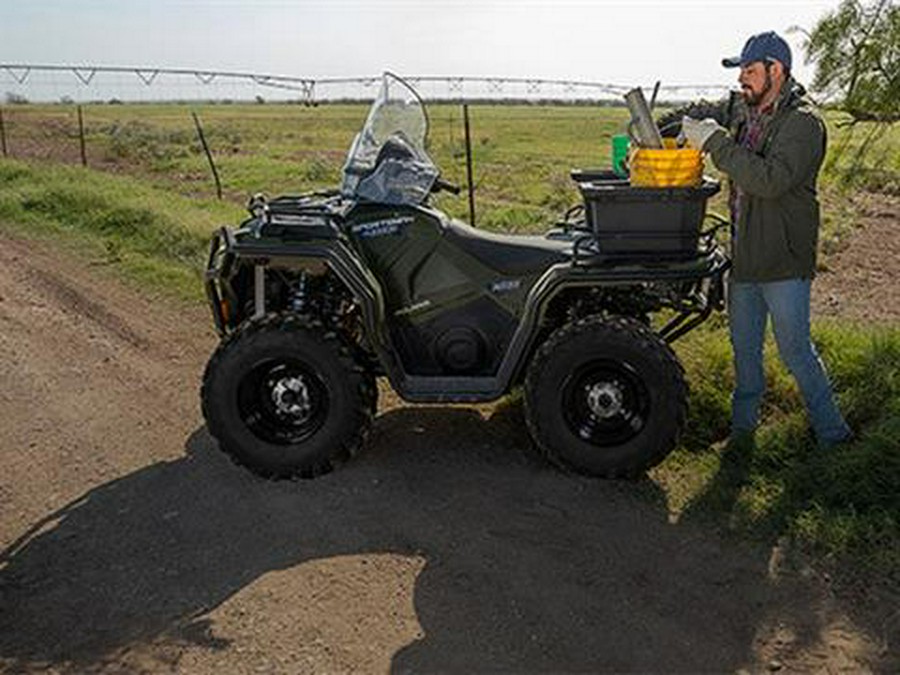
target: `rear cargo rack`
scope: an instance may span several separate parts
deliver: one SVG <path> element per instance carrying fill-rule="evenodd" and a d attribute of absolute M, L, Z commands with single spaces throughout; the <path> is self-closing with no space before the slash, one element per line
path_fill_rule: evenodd
<path fill-rule="evenodd" d="M 695 258 L 711 246 L 714 233 L 724 225 L 724 218 L 706 215 L 706 201 L 720 191 L 720 182 L 707 178 L 697 187 L 637 187 L 608 171 L 574 170 L 570 174 L 577 183 L 584 203 L 569 210 L 563 227 L 570 230 L 581 230 L 590 235 L 587 240 L 575 245 L 576 259 L 581 251 L 589 252 L 594 256 L 663 262 L 674 262 Z M 701 231 L 702 224 L 709 216 L 718 221 L 713 230 Z"/>

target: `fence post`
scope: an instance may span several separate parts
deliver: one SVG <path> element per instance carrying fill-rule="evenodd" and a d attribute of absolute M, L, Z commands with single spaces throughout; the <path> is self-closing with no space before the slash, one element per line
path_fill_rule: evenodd
<path fill-rule="evenodd" d="M 83 121 L 82 106 L 78 104 L 77 109 L 79 127 L 80 149 L 82 166 L 87 167 L 86 149 L 84 127 Z"/>
<path fill-rule="evenodd" d="M 469 207 L 469 215 L 470 225 L 476 227 L 473 175 L 472 156 L 469 114 L 468 104 L 464 102 L 463 108 L 465 135 L 466 163 Z"/>
<path fill-rule="evenodd" d="M 191 114 L 193 118 L 198 135 L 212 171 L 216 186 L 218 199 L 222 200 L 222 189 L 217 169 L 205 138 L 203 130 L 198 117 L 192 110 Z"/>
<path fill-rule="evenodd" d="M 2 145 L 2 153 L 3 157 L 7 157 L 8 155 L 5 125 L 3 115 L 3 111 L 0 107 L 0 145 Z"/>

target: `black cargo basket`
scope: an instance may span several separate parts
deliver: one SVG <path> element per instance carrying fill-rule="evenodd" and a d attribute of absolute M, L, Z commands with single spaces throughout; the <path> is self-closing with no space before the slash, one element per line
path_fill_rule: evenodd
<path fill-rule="evenodd" d="M 707 200 L 720 190 L 720 182 L 706 178 L 699 187 L 665 187 L 655 188 L 631 186 L 628 181 L 603 172 L 571 172 L 577 182 L 584 200 L 586 228 L 592 231 L 596 239 L 599 252 L 605 255 L 666 260 L 679 260 L 697 256 L 699 237 L 705 213 Z"/>

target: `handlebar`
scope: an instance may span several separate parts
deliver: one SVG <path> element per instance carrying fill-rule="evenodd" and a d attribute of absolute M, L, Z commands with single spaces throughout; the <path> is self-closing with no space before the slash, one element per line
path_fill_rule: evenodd
<path fill-rule="evenodd" d="M 438 177 L 435 180 L 432 186 L 432 192 L 446 191 L 458 196 L 461 191 L 461 187 L 457 185 L 444 180 Z"/>

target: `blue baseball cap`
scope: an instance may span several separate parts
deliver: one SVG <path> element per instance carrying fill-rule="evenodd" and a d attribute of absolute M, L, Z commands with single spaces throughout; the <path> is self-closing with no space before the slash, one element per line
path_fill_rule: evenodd
<path fill-rule="evenodd" d="M 768 31 L 751 36 L 747 41 L 740 55 L 736 57 L 722 59 L 722 65 L 727 68 L 745 66 L 753 62 L 762 61 L 776 60 L 782 63 L 790 71 L 792 59 L 791 51 L 787 42 L 773 31 Z"/>

